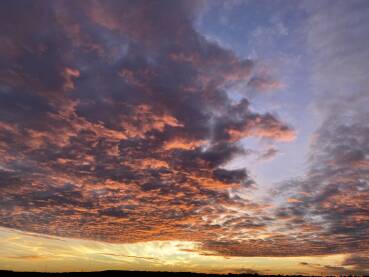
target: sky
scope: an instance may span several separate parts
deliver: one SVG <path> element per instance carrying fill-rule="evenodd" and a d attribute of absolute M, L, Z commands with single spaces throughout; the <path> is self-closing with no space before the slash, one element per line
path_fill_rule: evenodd
<path fill-rule="evenodd" d="M 369 274 L 369 1 L 314 0 L 309 1 L 233 0 L 142 0 L 132 1 L 4 0 L 0 5 L 0 269 L 23 271 L 93 271 L 105 269 L 183 271 L 215 273 L 304 274 L 316 275 Z"/>

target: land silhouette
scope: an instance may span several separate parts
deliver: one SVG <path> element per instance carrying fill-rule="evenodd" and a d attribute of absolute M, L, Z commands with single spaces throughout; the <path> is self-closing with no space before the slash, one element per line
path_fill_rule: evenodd
<path fill-rule="evenodd" d="M 182 276 L 201 277 L 222 276 L 253 277 L 261 276 L 266 277 L 300 276 L 298 277 L 306 276 L 318 276 L 316 275 L 263 275 L 256 273 L 249 274 L 247 273 L 242 273 L 238 274 L 234 273 L 218 274 L 208 273 L 178 272 L 142 271 L 123 271 L 109 270 L 105 271 L 83 272 L 24 272 L 0 270 L 0 275 L 7 274 L 22 274 L 26 275 L 33 274 L 37 273 L 43 276 L 84 276 L 88 275 L 99 276 L 103 275 L 104 276 L 107 274 L 117 276 L 127 276 L 133 274 L 137 274 L 145 276 L 150 276 L 154 274 L 159 274 L 162 276 L 175 276 L 180 277 Z M 350 277 L 356 275 L 340 275 Z M 364 275 L 359 275 L 364 277 Z"/>

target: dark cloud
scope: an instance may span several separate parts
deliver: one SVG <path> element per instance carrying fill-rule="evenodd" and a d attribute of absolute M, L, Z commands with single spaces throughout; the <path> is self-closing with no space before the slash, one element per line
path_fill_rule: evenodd
<path fill-rule="evenodd" d="M 9 186 L 14 187 L 18 186 L 22 184 L 21 179 L 18 175 L 13 172 L 5 170 L 0 170 L 0 182 L 2 186 L 4 189 Z"/>
<path fill-rule="evenodd" d="M 270 147 L 269 147 L 264 151 L 258 155 L 258 160 L 268 160 L 273 159 L 277 154 L 278 156 L 279 150 L 272 146 Z"/>
<path fill-rule="evenodd" d="M 233 170 L 220 169 L 216 169 L 213 173 L 214 178 L 225 183 L 239 183 L 248 178 L 246 177 L 248 177 L 245 169 Z"/>
<path fill-rule="evenodd" d="M 369 190 L 368 184 L 369 176 L 369 131 L 366 119 L 368 115 L 366 107 L 361 108 L 355 105 L 351 107 L 340 114 L 334 114 L 326 119 L 314 135 L 309 160 L 309 168 L 304 177 L 290 180 L 276 187 L 275 193 L 270 197 L 278 199 L 276 207 L 271 208 L 275 216 L 270 215 L 270 219 L 263 218 L 258 222 L 257 217 L 253 217 L 251 224 L 243 218 L 244 226 L 258 225 L 262 228 L 264 224 L 275 231 L 274 232 L 259 230 L 258 234 L 264 234 L 266 238 L 234 241 L 228 237 L 221 240 L 209 240 L 203 243 L 203 248 L 208 251 L 212 251 L 225 256 L 291 256 L 331 254 L 364 252 L 369 246 L 369 212 L 368 208 Z M 368 269 L 360 265 L 366 262 L 365 256 L 354 255 L 344 265 L 335 268 L 320 266 L 318 268 L 328 272 L 361 272 Z M 232 236 L 240 236 L 237 232 Z M 344 266 L 351 266 L 348 270 Z M 229 223 L 234 223 L 234 218 Z"/>
<path fill-rule="evenodd" d="M 288 206 L 280 207 L 276 213 L 277 218 L 287 220 L 292 228 L 304 233 L 297 236 L 313 247 L 313 242 L 320 242 L 315 251 L 323 253 L 339 253 L 363 251 L 368 247 L 369 240 L 368 225 L 369 214 L 368 205 L 369 189 L 368 185 L 369 175 L 368 159 L 369 155 L 369 127 L 364 119 L 367 114 L 366 109 L 348 110 L 345 114 L 330 116 L 322 125 L 315 135 L 310 158 L 310 168 L 305 178 L 289 182 L 287 186 L 294 187 L 294 194 L 289 193 Z"/>
<path fill-rule="evenodd" d="M 369 254 L 367 253 L 359 253 L 357 254 L 353 254 L 349 256 L 343 261 L 342 265 L 345 266 L 349 266 L 356 270 L 364 272 L 367 274 L 369 273 Z"/>
<path fill-rule="evenodd" d="M 368 272 L 368 262 L 367 257 L 363 256 L 363 254 L 355 254 L 347 256 L 341 265 L 332 266 L 330 265 L 323 265 L 315 263 L 300 262 L 300 265 L 326 273 L 324 274 L 343 275 L 366 275 Z"/>
<path fill-rule="evenodd" d="M 0 20 L 0 220 L 2 226 L 45 234 L 119 242 L 131 242 L 168 239 L 204 241 L 218 233 L 223 233 L 231 238 L 243 230 L 257 230 L 265 228 L 263 219 L 245 214 L 235 216 L 232 208 L 247 210 L 262 209 L 257 205 L 229 193 L 242 187 L 247 189 L 254 183 L 244 168 L 229 170 L 224 166 L 237 155 L 246 154 L 239 141 L 251 137 L 285 140 L 294 139 L 294 130 L 271 113 L 261 114 L 252 110 L 246 98 L 235 104 L 227 95 L 226 89 L 238 83 L 248 81 L 253 73 L 254 61 L 238 58 L 233 52 L 207 40 L 192 27 L 203 5 L 201 1 L 36 1 L 6 1 L 1 3 Z M 232 229 L 227 231 L 221 224 L 214 224 L 217 218 L 224 215 Z"/>
<path fill-rule="evenodd" d="M 284 87 L 284 84 L 268 75 L 262 74 L 264 75 L 257 75 L 253 77 L 248 81 L 247 85 L 251 88 L 258 91 L 268 91 L 273 90 L 280 89 Z"/>

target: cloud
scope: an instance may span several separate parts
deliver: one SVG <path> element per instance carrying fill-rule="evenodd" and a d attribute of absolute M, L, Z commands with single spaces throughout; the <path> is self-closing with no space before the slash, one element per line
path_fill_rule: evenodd
<path fill-rule="evenodd" d="M 41 260 L 48 259 L 48 257 L 46 256 L 34 255 L 31 255 L 27 256 L 8 256 L 4 258 L 11 259 L 28 260 Z"/>
<path fill-rule="evenodd" d="M 164 1 L 91 1 L 85 2 L 65 1 L 51 2 L 37 1 L 5 2 L 0 12 L 1 38 L 0 65 L 0 199 L 0 221 L 2 226 L 44 234 L 124 243 L 155 240 L 179 240 L 206 241 L 217 233 L 231 237 L 244 230 L 259 230 L 265 227 L 261 218 L 233 212 L 236 208 L 244 211 L 261 210 L 260 206 L 230 195 L 229 190 L 250 189 L 254 182 L 245 168 L 228 169 L 224 166 L 237 155 L 245 154 L 240 141 L 252 137 L 276 140 L 291 140 L 295 137 L 294 129 L 273 114 L 253 112 L 247 99 L 234 103 L 227 94 L 227 88 L 250 79 L 254 68 L 254 61 L 237 57 L 233 52 L 209 41 L 192 26 L 203 6 L 201 1 Z M 234 229 L 228 230 L 216 222 L 225 216 Z"/>
<path fill-rule="evenodd" d="M 272 146 L 268 148 L 263 152 L 258 155 L 258 160 L 268 160 L 273 159 L 277 154 L 278 156 L 279 150 Z"/>
<path fill-rule="evenodd" d="M 352 124 L 348 125 L 340 120 L 337 116 L 327 119 L 315 135 L 315 140 L 311 147 L 310 166 L 305 177 L 299 180 L 292 180 L 286 184 L 293 190 L 284 192 L 284 186 L 280 189 L 287 195 L 286 205 L 282 205 L 275 211 L 278 219 L 287 222 L 287 226 L 292 229 L 297 241 L 301 241 L 301 249 L 306 248 L 302 251 L 309 249 L 310 253 L 327 254 L 363 251 L 368 247 L 368 202 L 368 175 L 367 158 L 369 151 L 367 140 L 368 126 L 361 118 L 366 112 L 358 110 L 351 120 Z"/>
<path fill-rule="evenodd" d="M 368 273 L 369 271 L 369 255 L 364 253 L 360 253 L 356 254 L 353 254 L 349 256 L 343 261 L 342 265 L 345 266 L 349 266 L 353 268 L 355 270 L 362 271 Z"/>
<path fill-rule="evenodd" d="M 363 47 L 367 42 L 368 9 L 362 0 L 349 3 L 341 0 L 332 10 L 329 1 L 324 2 L 320 5 L 311 4 L 303 7 L 310 13 L 307 22 L 307 35 L 310 47 L 314 49 L 311 85 L 317 93 L 313 104 L 319 126 L 312 136 L 307 168 L 303 176 L 277 184 L 271 196 L 266 198 L 271 207 L 263 209 L 264 217 L 261 222 L 267 225 L 266 231 L 261 229 L 254 236 L 244 237 L 238 233 L 231 234 L 235 237 L 240 236 L 239 240 L 230 240 L 231 236 L 204 242 L 204 249 L 226 256 L 291 256 L 322 255 L 365 252 L 369 245 L 369 216 L 368 204 L 369 194 L 369 158 L 368 93 L 369 84 L 365 76 L 368 66 L 368 59 L 361 59 L 368 56 L 368 49 Z M 350 272 L 351 268 L 346 271 L 343 265 L 321 267 L 329 272 Z"/>
<path fill-rule="evenodd" d="M 0 69 L 0 221 L 2 226 L 36 233 L 122 243 L 162 240 L 185 240 L 199 243 L 198 251 L 204 255 L 243 256 L 291 256 L 362 252 L 369 247 L 368 218 L 368 174 L 369 136 L 366 80 L 349 74 L 345 67 L 333 71 L 328 65 L 316 64 L 318 76 L 326 76 L 347 88 L 341 79 L 355 83 L 355 93 L 349 96 L 335 95 L 336 88 L 328 87 L 326 80 L 316 76 L 315 85 L 335 96 L 322 114 L 321 127 L 316 131 L 311 148 L 309 166 L 305 176 L 276 188 L 275 197 L 287 196 L 282 203 L 264 203 L 249 199 L 248 194 L 256 185 L 247 168 L 228 168 L 227 164 L 235 157 L 248 154 L 242 142 L 250 138 L 291 142 L 296 136 L 294 129 L 274 114 L 256 112 L 247 98 L 231 100 L 226 89 L 244 82 L 258 89 L 275 87 L 274 79 L 255 73 L 255 61 L 239 58 L 233 52 L 207 40 L 192 26 L 203 6 L 199 1 L 135 1 L 47 2 L 37 1 L 15 3 L 7 0 L 0 12 L 1 40 Z M 259 157 L 264 160 L 273 157 L 277 152 L 271 147 Z M 360 267 L 362 261 L 355 256 L 345 264 Z M 317 106 L 328 102 L 317 98 Z M 355 56 L 348 60 L 365 62 Z M 337 32 L 333 37 L 342 42 Z"/>
<path fill-rule="evenodd" d="M 99 253 L 97 254 L 103 255 L 116 257 L 121 258 L 128 258 L 139 259 L 151 261 L 160 261 L 160 259 L 153 257 L 136 256 L 134 255 L 124 255 L 112 253 L 101 252 L 103 253 Z"/>
<path fill-rule="evenodd" d="M 279 81 L 277 80 L 272 79 L 270 76 L 254 76 L 248 81 L 247 85 L 252 88 L 256 90 L 261 91 L 277 90 L 285 87 L 285 85 Z"/>
<path fill-rule="evenodd" d="M 369 10 L 363 7 L 363 2 L 359 1 L 351 3 L 340 1 L 333 10 L 327 9 L 328 2 L 324 2 L 319 8 L 313 5 L 308 8 L 312 14 L 308 22 L 308 26 L 315 26 L 308 31 L 309 40 L 314 51 L 312 84 L 319 93 L 314 99 L 314 106 L 320 122 L 320 126 L 313 135 L 310 149 L 309 166 L 303 178 L 296 180 L 290 180 L 280 187 L 279 193 L 286 195 L 286 205 L 282 205 L 276 212 L 277 218 L 286 221 L 298 240 L 302 241 L 311 252 L 324 254 L 335 253 L 353 253 L 363 251 L 368 247 L 368 225 L 369 169 L 368 165 L 369 149 L 368 139 L 369 135 L 369 126 L 366 119 L 369 114 L 367 105 L 368 99 L 368 83 L 366 78 L 362 75 L 366 70 L 368 63 L 359 57 L 368 55 L 367 49 L 360 49 L 361 45 L 365 45 L 367 41 L 366 29 L 361 27 L 368 25 L 367 17 Z M 327 22 L 332 22 L 333 18 L 338 21 L 333 24 Z M 338 69 L 337 64 L 346 64 Z M 358 28 L 358 34 L 351 31 Z M 362 18 L 358 22 L 353 18 Z M 339 52 L 335 47 L 339 45 Z M 354 70 L 359 69 L 359 73 Z"/>
<path fill-rule="evenodd" d="M 353 254 L 345 258 L 340 265 L 324 265 L 317 263 L 300 262 L 300 265 L 322 272 L 325 272 L 325 274 L 343 275 L 363 275 L 367 274 L 368 270 L 368 261 L 366 256 L 361 256 L 364 254 Z"/>

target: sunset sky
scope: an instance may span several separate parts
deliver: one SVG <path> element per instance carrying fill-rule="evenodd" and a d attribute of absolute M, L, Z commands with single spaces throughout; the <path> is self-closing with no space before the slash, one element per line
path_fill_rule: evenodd
<path fill-rule="evenodd" d="M 132 270 L 190 271 L 212 273 L 305 274 L 369 274 L 369 1 L 219 0 L 83 0 L 2 0 L 0 4 L 0 269 L 23 271 L 90 271 L 111 269 Z"/>

